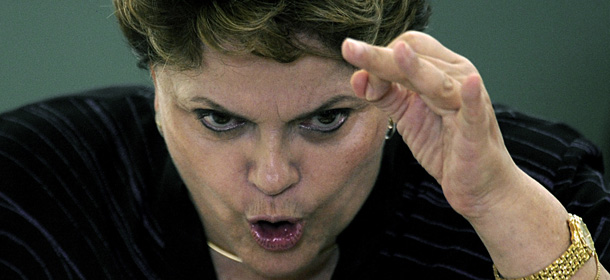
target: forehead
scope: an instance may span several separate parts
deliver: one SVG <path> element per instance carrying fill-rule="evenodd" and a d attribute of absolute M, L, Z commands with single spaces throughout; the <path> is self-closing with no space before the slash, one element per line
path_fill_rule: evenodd
<path fill-rule="evenodd" d="M 267 58 L 263 58 L 252 55 L 232 56 L 222 54 L 212 50 L 204 53 L 204 62 L 203 67 L 199 71 L 203 78 L 215 80 L 215 84 L 229 86 L 233 87 L 238 86 L 263 86 L 274 87 L 285 86 L 289 88 L 298 87 L 304 87 L 311 88 L 319 86 L 335 86 L 346 82 L 345 78 L 350 76 L 353 72 L 354 68 L 345 62 L 314 56 L 305 56 L 291 63 L 281 63 Z M 249 84 L 244 84 L 244 82 L 249 82 Z"/>
<path fill-rule="evenodd" d="M 300 107 L 304 109 L 320 104 L 339 95 L 353 96 L 349 80 L 355 68 L 342 61 L 313 56 L 305 56 L 291 63 L 280 63 L 272 60 L 251 55 L 243 56 L 229 56 L 211 50 L 204 53 L 204 63 L 200 69 L 184 71 L 161 70 L 163 77 L 159 77 L 164 86 L 170 91 L 180 104 L 186 104 L 201 97 L 212 100 L 224 107 L 247 114 L 254 107 L 259 110 L 273 109 L 282 114 Z"/>

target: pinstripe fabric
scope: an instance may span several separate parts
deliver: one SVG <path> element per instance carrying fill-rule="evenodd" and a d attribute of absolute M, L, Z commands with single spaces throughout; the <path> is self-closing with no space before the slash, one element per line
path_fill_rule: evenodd
<path fill-rule="evenodd" d="M 162 139 L 155 128 L 151 89 L 136 87 L 114 87 L 42 102 L 0 115 L 0 279 L 165 279 L 214 279 L 214 273 L 205 243 L 205 237 L 195 209 L 169 158 Z M 449 207 L 437 183 L 424 172 L 398 137 L 393 137 L 386 145 L 382 169 L 376 187 L 354 221 L 338 238 L 341 254 L 334 279 L 379 279 L 412 278 L 416 275 L 425 275 L 427 279 L 492 279 L 491 261 L 480 240 L 467 222 Z M 497 107 L 497 115 L 509 150 L 520 167 L 554 193 L 570 211 L 583 217 L 595 239 L 597 249 L 605 266 L 610 267 L 610 194 L 604 189 L 601 174 L 597 171 L 602 168 L 598 150 L 568 127 L 528 117 L 506 108 Z"/>
<path fill-rule="evenodd" d="M 105 278 L 144 279 L 169 278 L 176 273 L 200 272 L 198 266 L 190 270 L 184 267 L 197 262 L 206 262 L 207 252 L 203 246 L 203 234 L 189 199 L 171 167 L 167 168 L 168 156 L 164 144 L 155 127 L 151 89 L 132 87 L 106 89 L 35 104 L 0 116 L 0 278 L 59 279 Z M 180 244 L 179 240 L 188 241 L 195 239 L 191 244 Z"/>

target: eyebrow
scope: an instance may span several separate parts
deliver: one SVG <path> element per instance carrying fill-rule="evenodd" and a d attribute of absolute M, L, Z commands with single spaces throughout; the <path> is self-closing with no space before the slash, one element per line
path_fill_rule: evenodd
<path fill-rule="evenodd" d="M 357 103 L 359 108 L 365 105 L 364 101 L 354 96 L 350 95 L 338 95 L 331 98 L 316 108 L 310 111 L 300 114 L 290 121 L 305 119 L 330 109 L 337 104 L 343 102 L 352 102 Z M 240 114 L 231 111 L 221 105 L 206 97 L 200 96 L 189 99 L 190 102 L 203 103 L 210 107 L 210 109 L 242 119 L 248 120 L 248 118 Z"/>

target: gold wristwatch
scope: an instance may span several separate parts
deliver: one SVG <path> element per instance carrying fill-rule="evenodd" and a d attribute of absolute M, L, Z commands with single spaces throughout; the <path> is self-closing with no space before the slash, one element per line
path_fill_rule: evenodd
<path fill-rule="evenodd" d="M 556 260 L 551 264 L 542 270 L 536 273 L 526 277 L 515 279 L 513 280 L 526 280 L 549 279 L 568 279 L 572 276 L 592 257 L 596 257 L 597 273 L 595 280 L 599 278 L 600 270 L 600 265 L 595 250 L 592 237 L 586 226 L 581 218 L 573 214 L 569 214 L 568 225 L 570 229 L 572 243 L 566 251 Z M 499 273 L 494 264 L 493 268 L 495 279 L 499 280 L 504 278 Z"/>

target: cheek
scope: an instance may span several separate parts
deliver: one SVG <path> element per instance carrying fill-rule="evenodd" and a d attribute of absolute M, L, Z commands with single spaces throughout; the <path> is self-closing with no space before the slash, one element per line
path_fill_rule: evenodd
<path fill-rule="evenodd" d="M 317 160 L 310 164 L 311 172 L 319 178 L 338 188 L 349 188 L 353 185 L 363 185 L 357 181 L 365 178 L 369 178 L 367 182 L 374 180 L 378 171 L 380 158 L 384 141 L 383 135 L 385 134 L 383 118 L 373 112 L 367 112 L 358 118 L 348 132 L 332 145 L 327 147 L 311 147 L 315 152 Z"/>
<path fill-rule="evenodd" d="M 382 153 L 384 129 L 383 120 L 377 123 L 372 122 L 351 132 L 337 145 L 330 148 L 318 149 L 315 155 L 316 160 L 313 160 L 306 165 L 307 179 L 312 180 L 306 184 L 316 195 L 317 204 L 323 201 L 317 211 L 322 219 L 330 219 L 335 221 L 331 224 L 326 225 L 337 227 L 336 231 L 339 231 L 348 224 L 360 208 L 368 196 L 376 180 L 380 165 Z"/>
<path fill-rule="evenodd" d="M 316 160 L 310 161 L 308 170 L 311 176 L 321 182 L 327 182 L 322 185 L 328 185 L 335 189 L 350 188 L 358 179 L 375 177 L 378 167 L 377 161 L 381 151 L 381 143 L 375 139 L 367 139 L 363 138 L 352 138 L 347 141 L 343 141 L 340 145 L 330 148 L 317 151 Z M 355 184 L 360 186 L 360 183 Z"/>
<path fill-rule="evenodd" d="M 203 136 L 201 125 L 189 114 L 180 110 L 169 111 L 165 122 L 169 125 L 165 132 L 165 139 L 169 152 L 180 175 L 202 214 L 214 212 L 211 216 L 229 218 L 232 214 L 232 209 L 238 209 L 243 205 L 237 195 L 241 193 L 239 189 L 245 181 L 244 171 L 240 169 L 244 166 L 235 155 L 232 148 L 220 141 L 211 141 Z"/>

